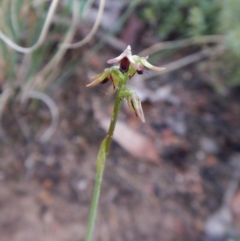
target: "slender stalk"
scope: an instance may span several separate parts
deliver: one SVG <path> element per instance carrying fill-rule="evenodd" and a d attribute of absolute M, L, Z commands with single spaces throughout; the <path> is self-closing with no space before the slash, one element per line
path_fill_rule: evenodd
<path fill-rule="evenodd" d="M 121 91 L 125 86 L 128 78 L 128 74 L 126 72 L 124 75 L 124 79 L 120 82 L 114 106 L 114 108 L 112 116 L 111 121 L 107 135 L 101 144 L 97 158 L 96 171 L 96 175 L 95 184 L 94 188 L 92 201 L 90 211 L 86 237 L 84 241 L 91 241 L 92 239 L 97 212 L 101 187 L 102 180 L 105 166 L 106 158 L 108 154 L 110 147 L 118 115 L 122 100 L 122 99 L 119 94 Z"/>

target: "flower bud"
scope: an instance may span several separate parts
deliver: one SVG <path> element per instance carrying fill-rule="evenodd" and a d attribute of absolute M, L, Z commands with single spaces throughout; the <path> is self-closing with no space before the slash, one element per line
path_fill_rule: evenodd
<path fill-rule="evenodd" d="M 130 109 L 134 112 L 137 117 L 139 117 L 142 122 L 145 122 L 144 114 L 142 108 L 140 99 L 134 91 L 130 91 L 130 93 L 127 97 L 127 102 Z"/>

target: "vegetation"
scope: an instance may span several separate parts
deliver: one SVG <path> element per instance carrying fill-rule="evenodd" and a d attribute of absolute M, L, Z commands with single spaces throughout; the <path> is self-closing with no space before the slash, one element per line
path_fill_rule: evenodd
<path fill-rule="evenodd" d="M 226 49 L 224 52 L 212 67 L 211 71 L 219 80 L 219 84 L 222 86 L 240 85 L 240 79 L 239 72 L 237 66 L 240 60 L 240 44 L 239 40 L 240 36 L 240 15 L 239 17 L 240 6 L 238 0 L 214 0 L 210 1 L 206 0 L 182 0 L 176 1 L 172 0 L 168 1 L 166 0 L 156 1 L 153 0 L 149 1 L 144 1 L 143 5 L 139 9 L 138 16 L 149 23 L 149 28 L 157 34 L 157 38 L 161 41 L 191 38 L 196 38 L 211 35 L 221 35 L 225 38 L 223 44 Z"/>
<path fill-rule="evenodd" d="M 0 11 L 2 18 L 0 25 L 0 66 L 1 70 L 0 77 L 0 83 L 2 90 L 0 98 L 0 122 L 5 107 L 10 99 L 14 97 L 17 102 L 23 103 L 29 98 L 43 101 L 49 108 L 52 119 L 51 125 L 41 137 L 41 142 L 46 142 L 51 136 L 57 126 L 58 118 L 57 106 L 45 92 L 58 78 L 66 78 L 67 69 L 75 65 L 76 59 L 70 58 L 65 67 L 61 64 L 68 49 L 80 47 L 89 41 L 98 27 L 105 1 L 101 1 L 97 18 L 92 30 L 83 40 L 75 44 L 71 44 L 75 35 L 79 20 L 90 1 L 71 0 L 67 4 L 61 3 L 61 7 L 56 11 L 60 0 L 45 1 L 17 0 L 0 0 Z M 165 43 L 165 48 L 181 48 L 192 44 L 207 45 L 207 51 L 200 53 L 206 56 L 212 56 L 221 53 L 221 58 L 215 64 L 213 68 L 215 75 L 224 77 L 224 82 L 220 84 L 226 86 L 240 84 L 240 72 L 238 66 L 240 58 L 240 5 L 238 0 L 178 0 L 163 0 L 159 1 L 152 0 L 148 1 L 140 1 L 137 12 L 139 17 L 148 23 L 150 29 L 156 33 L 156 40 L 163 41 L 180 40 L 173 43 Z M 130 46 L 120 56 L 109 63 L 121 64 L 106 70 L 101 74 L 94 77 L 94 82 L 88 86 L 112 80 L 114 88 L 118 87 L 114 110 L 108 133 L 101 145 L 97 160 L 97 167 L 96 182 L 90 216 L 88 232 L 86 240 L 90 241 L 92 237 L 105 162 L 110 146 L 121 102 L 126 99 L 131 110 L 144 122 L 144 118 L 140 100 L 136 93 L 126 88 L 126 81 L 137 73 L 141 75 L 145 67 L 155 70 L 161 70 L 147 63 L 146 58 L 141 58 L 137 56 L 132 56 Z M 161 46 L 156 46 L 155 50 L 161 50 Z M 60 33 L 64 33 L 61 37 Z"/>

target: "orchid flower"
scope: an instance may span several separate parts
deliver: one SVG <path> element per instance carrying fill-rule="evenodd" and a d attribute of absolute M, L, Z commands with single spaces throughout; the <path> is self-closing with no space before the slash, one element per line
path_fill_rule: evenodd
<path fill-rule="evenodd" d="M 127 101 L 129 107 L 142 122 L 145 122 L 145 119 L 140 99 L 135 92 L 127 87 L 127 81 L 133 76 L 137 73 L 139 74 L 143 74 L 144 69 L 147 68 L 157 71 L 160 71 L 164 69 L 151 65 L 147 60 L 148 57 L 140 57 L 136 55 L 132 55 L 131 48 L 129 45 L 123 52 L 122 54 L 115 58 L 107 61 L 110 64 L 116 64 L 115 66 L 105 69 L 104 72 L 99 74 L 92 77 L 93 82 L 87 85 L 89 87 L 93 86 L 110 81 L 112 81 L 113 87 L 117 89 L 116 97 L 113 112 L 108 130 L 106 136 L 102 142 L 98 152 L 96 168 L 96 179 L 95 183 L 94 190 L 88 224 L 87 235 L 85 241 L 91 241 L 94 229 L 96 219 L 100 193 L 103 176 L 105 165 L 107 155 L 108 155 L 114 132 L 116 125 L 117 119 L 121 105 L 122 101 L 125 100 Z"/>
<path fill-rule="evenodd" d="M 161 71 L 165 69 L 163 68 L 154 66 L 147 61 L 148 57 L 140 57 L 136 55 L 132 55 L 130 44 L 118 57 L 108 60 L 107 63 L 112 64 L 117 64 L 111 67 L 104 70 L 104 72 L 99 74 L 92 77 L 93 80 L 94 81 L 87 85 L 87 87 L 91 87 L 96 85 L 105 83 L 112 80 L 113 87 L 114 89 L 119 86 L 121 90 L 120 95 L 121 99 L 126 99 L 129 107 L 135 114 L 136 116 L 140 118 L 143 123 L 145 120 L 142 108 L 140 99 L 135 92 L 131 90 L 126 87 L 122 87 L 119 85 L 125 79 L 124 74 L 129 79 L 133 77 L 136 73 L 143 74 L 144 69 L 147 68 L 156 71 Z"/>
<path fill-rule="evenodd" d="M 109 68 L 105 69 L 103 73 L 93 76 L 92 79 L 95 80 L 91 83 L 87 85 L 87 87 L 91 87 L 99 84 L 102 83 L 102 84 L 108 82 L 109 80 L 113 82 L 112 83 L 115 90 L 121 78 L 121 73 L 125 73 L 128 72 L 129 79 L 130 78 L 131 78 L 136 74 L 134 73 L 143 74 L 144 68 L 148 68 L 155 71 L 160 71 L 164 70 L 164 68 L 158 67 L 151 64 L 147 61 L 148 57 L 140 57 L 136 55 L 132 55 L 131 48 L 129 44 L 128 47 L 124 50 L 122 54 L 115 58 L 108 60 L 107 63 L 112 64 L 119 64 Z"/>
<path fill-rule="evenodd" d="M 120 69 L 121 72 L 124 73 L 130 70 L 129 69 L 130 67 L 131 71 L 133 74 L 131 77 L 137 72 L 138 74 L 142 74 L 145 67 L 155 71 L 161 71 L 165 69 L 163 68 L 162 68 L 154 66 L 147 61 L 148 56 L 146 57 L 140 57 L 136 55 L 132 55 L 131 48 L 129 44 L 128 46 L 124 51 L 122 54 L 115 58 L 108 60 L 107 63 L 112 64 L 114 64 L 119 63 Z"/>

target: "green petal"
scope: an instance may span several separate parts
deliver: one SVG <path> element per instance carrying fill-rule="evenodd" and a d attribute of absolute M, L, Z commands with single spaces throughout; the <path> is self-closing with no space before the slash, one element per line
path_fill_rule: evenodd
<path fill-rule="evenodd" d="M 95 86 L 99 84 L 107 78 L 110 74 L 110 69 L 105 69 L 105 71 L 103 73 L 95 75 L 95 76 L 91 77 L 91 79 L 95 80 L 86 86 L 89 87 Z"/>
<path fill-rule="evenodd" d="M 142 65 L 152 70 L 157 71 L 163 71 L 165 68 L 158 67 L 151 64 L 145 59 L 144 58 L 140 58 L 140 61 Z"/>
<path fill-rule="evenodd" d="M 112 69 L 111 75 L 112 79 L 111 77 L 112 80 L 114 89 L 118 86 L 119 83 L 122 79 L 122 73 L 117 69 L 113 70 Z"/>
<path fill-rule="evenodd" d="M 128 73 L 130 78 L 133 77 L 136 72 L 136 69 L 134 68 L 130 65 Z"/>
<path fill-rule="evenodd" d="M 133 68 L 137 69 L 135 70 L 140 70 L 141 69 L 139 65 L 137 63 L 136 57 L 135 59 L 132 55 L 128 55 L 130 56 L 127 56 L 129 61 L 130 61 L 131 64 Z"/>

